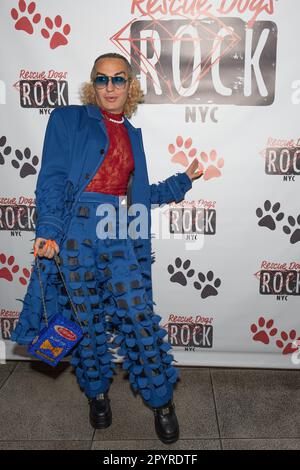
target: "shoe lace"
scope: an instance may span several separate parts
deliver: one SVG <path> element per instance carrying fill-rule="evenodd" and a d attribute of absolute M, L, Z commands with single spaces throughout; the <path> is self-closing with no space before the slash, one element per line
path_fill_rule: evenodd
<path fill-rule="evenodd" d="M 98 394 L 97 396 L 92 398 L 88 398 L 88 402 L 90 403 L 96 400 L 104 400 L 105 398 L 105 394 L 101 393 L 103 394 Z"/>
<path fill-rule="evenodd" d="M 167 414 L 171 414 L 174 409 L 175 411 L 175 405 L 173 401 L 169 402 L 168 403 L 168 404 L 157 408 L 153 408 L 154 413 L 155 415 L 160 414 L 163 416 L 166 416 Z"/>

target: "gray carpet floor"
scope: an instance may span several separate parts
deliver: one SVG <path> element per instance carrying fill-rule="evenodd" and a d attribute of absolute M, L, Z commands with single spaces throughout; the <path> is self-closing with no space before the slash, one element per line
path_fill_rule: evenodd
<path fill-rule="evenodd" d="M 0 449 L 66 449 L 105 450 L 170 449 L 190 450 L 265 449 L 300 449 L 300 372 L 291 370 L 236 369 L 208 368 L 180 368 L 181 378 L 175 389 L 174 397 L 180 428 L 180 440 L 169 446 L 162 444 L 155 435 L 153 413 L 143 403 L 139 396 L 134 396 L 122 369 L 118 366 L 110 391 L 113 420 L 112 426 L 104 430 L 94 430 L 89 423 L 89 409 L 87 399 L 78 387 L 75 375 L 68 363 L 63 363 L 54 369 L 39 362 L 9 361 L 0 366 Z"/>

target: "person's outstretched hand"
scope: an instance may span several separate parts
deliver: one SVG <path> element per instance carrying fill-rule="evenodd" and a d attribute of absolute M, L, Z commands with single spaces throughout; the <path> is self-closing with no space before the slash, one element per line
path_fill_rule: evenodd
<path fill-rule="evenodd" d="M 188 175 L 191 180 L 192 181 L 201 177 L 203 173 L 203 169 L 201 164 L 200 163 L 196 157 L 191 164 L 190 164 L 185 173 Z"/>
<path fill-rule="evenodd" d="M 54 257 L 55 251 L 58 255 L 59 251 L 59 247 L 55 241 L 53 240 L 49 240 L 42 238 L 38 238 L 35 240 L 34 247 L 34 256 L 45 257 L 50 259 Z"/>

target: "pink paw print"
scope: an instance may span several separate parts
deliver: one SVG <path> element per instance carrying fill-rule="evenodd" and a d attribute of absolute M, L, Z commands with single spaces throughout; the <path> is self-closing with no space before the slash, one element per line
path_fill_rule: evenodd
<path fill-rule="evenodd" d="M 197 151 L 195 148 L 191 148 L 192 146 L 192 140 L 193 139 L 189 138 L 184 142 L 182 137 L 178 136 L 176 140 L 177 150 L 174 144 L 170 144 L 168 148 L 171 155 L 173 155 L 171 161 L 175 163 L 178 163 L 186 167 L 189 165 L 188 157 L 192 158 L 196 155 Z M 184 149 L 182 148 L 184 145 Z"/>
<path fill-rule="evenodd" d="M 276 335 L 278 330 L 276 329 L 278 328 L 272 328 L 274 324 L 274 320 L 269 320 L 266 324 L 266 320 L 262 317 L 260 317 L 258 321 L 258 327 L 256 324 L 252 324 L 251 327 L 251 331 L 254 335 L 252 340 L 261 342 L 265 344 L 269 344 L 270 340 L 269 338 Z"/>
<path fill-rule="evenodd" d="M 222 158 L 218 158 L 217 160 L 217 152 L 213 149 L 208 156 L 206 152 L 201 152 L 201 154 L 200 154 L 202 162 L 199 159 L 199 169 L 203 171 L 204 172 L 203 176 L 204 180 L 209 180 L 213 178 L 221 177 L 221 173 L 220 169 L 224 166 L 224 159 Z M 210 163 L 209 167 L 204 168 L 203 162 L 205 164 Z"/>
<path fill-rule="evenodd" d="M 293 353 L 299 350 L 299 345 L 300 337 L 296 338 L 297 334 L 295 330 L 291 330 L 288 335 L 285 331 L 281 332 L 281 339 L 277 340 L 276 344 L 278 348 L 283 349 L 281 354 L 285 355 Z M 298 345 L 295 344 L 297 343 Z"/>
<path fill-rule="evenodd" d="M 19 270 L 19 266 L 15 264 L 14 265 L 15 260 L 14 256 L 11 256 L 7 259 L 5 255 L 4 253 L 0 254 L 0 263 L 3 265 L 7 264 L 7 266 L 2 267 L 0 270 L 0 279 L 5 279 L 10 282 L 13 281 L 13 274 L 17 273 Z"/>
<path fill-rule="evenodd" d="M 30 275 L 32 271 L 33 270 L 32 268 L 31 272 L 27 269 L 25 268 L 24 267 L 22 271 L 23 275 L 22 277 L 19 277 L 19 281 L 22 285 L 26 285 L 28 282 L 30 278 Z"/>
<path fill-rule="evenodd" d="M 53 31 L 53 27 L 60 29 L 62 25 L 62 17 L 59 15 L 57 15 L 54 20 L 54 24 L 51 18 L 47 17 L 45 19 L 45 24 L 48 29 L 44 28 L 41 31 L 42 36 L 46 39 L 49 39 L 51 35 L 50 44 L 50 49 L 54 49 L 60 46 L 64 46 L 68 44 L 67 36 L 70 34 L 71 28 L 69 24 L 65 24 L 62 30 L 62 32 L 58 31 Z"/>
<path fill-rule="evenodd" d="M 20 0 L 18 4 L 19 11 L 16 8 L 11 9 L 11 15 L 14 21 L 16 21 L 15 25 L 15 29 L 24 31 L 31 35 L 34 32 L 32 23 L 36 24 L 40 22 L 42 16 L 38 13 L 34 13 L 37 5 L 33 2 L 30 3 L 27 8 L 27 15 L 35 15 L 30 19 L 22 14 L 26 14 L 26 3 L 24 0 Z M 19 12 L 24 16 L 19 17 Z"/>

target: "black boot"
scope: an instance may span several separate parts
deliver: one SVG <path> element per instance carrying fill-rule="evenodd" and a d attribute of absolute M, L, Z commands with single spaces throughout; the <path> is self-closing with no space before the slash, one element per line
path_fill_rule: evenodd
<path fill-rule="evenodd" d="M 110 401 L 107 394 L 101 394 L 94 398 L 89 398 L 90 410 L 90 422 L 92 426 L 96 429 L 100 429 L 109 427 L 112 422 L 112 414 L 110 405 Z"/>
<path fill-rule="evenodd" d="M 161 441 L 166 444 L 170 444 L 176 442 L 179 437 L 179 426 L 177 418 L 175 411 L 175 405 L 171 399 L 166 405 L 157 408 L 153 408 L 155 419 L 155 429 L 158 436 Z"/>

